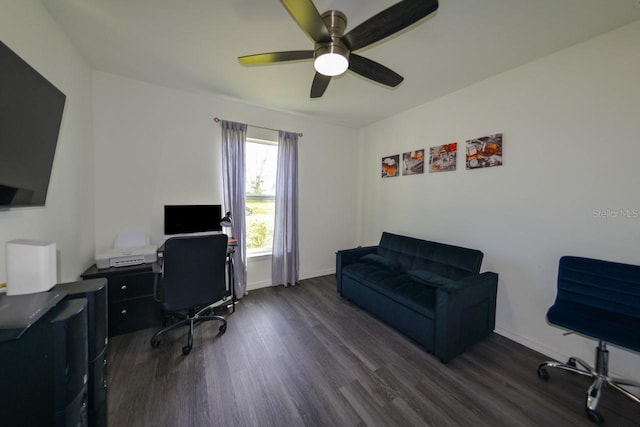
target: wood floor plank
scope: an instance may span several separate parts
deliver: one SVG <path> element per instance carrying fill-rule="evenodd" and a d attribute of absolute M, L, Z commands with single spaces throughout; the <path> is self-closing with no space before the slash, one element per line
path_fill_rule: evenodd
<path fill-rule="evenodd" d="M 396 425 L 395 421 L 391 416 L 389 411 L 387 411 L 381 406 L 377 404 L 365 388 L 356 380 L 339 389 L 349 403 L 354 409 L 367 426 L 373 427 L 376 426 L 387 426 Z"/>
<path fill-rule="evenodd" d="M 590 379 L 554 369 L 548 381 L 538 379 L 537 365 L 548 358 L 495 333 L 445 365 L 406 337 L 339 296 L 335 289 L 335 277 L 331 275 L 302 281 L 298 286 L 269 288 L 253 291 L 237 304 L 235 313 L 225 313 L 228 325 L 226 334 L 218 335 L 219 322 L 207 322 L 196 327 L 192 354 L 183 357 L 181 350 L 186 341 L 186 329 L 173 331 L 165 336 L 158 348 L 152 349 L 148 341 L 155 330 L 149 329 L 111 338 L 108 349 L 108 413 L 110 426 L 177 426 L 463 426 L 577 426 L 594 427 L 584 414 L 584 400 Z M 599 405 L 607 426 L 640 426 L 640 406 L 613 390 L 606 389 Z"/>

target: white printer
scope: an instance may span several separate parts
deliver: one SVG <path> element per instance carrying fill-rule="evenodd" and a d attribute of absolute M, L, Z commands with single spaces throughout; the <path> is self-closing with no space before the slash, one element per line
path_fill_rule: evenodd
<path fill-rule="evenodd" d="M 98 254 L 96 258 L 96 264 L 97 268 L 101 269 L 113 267 L 120 267 L 157 262 L 157 247 L 150 244 L 148 236 L 143 232 L 127 232 L 118 234 L 114 244 L 114 248 L 108 251 Z"/>

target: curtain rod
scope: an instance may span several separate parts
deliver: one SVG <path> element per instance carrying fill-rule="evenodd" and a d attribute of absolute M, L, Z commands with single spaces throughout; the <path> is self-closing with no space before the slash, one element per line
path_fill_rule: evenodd
<path fill-rule="evenodd" d="M 262 129 L 274 131 L 279 131 L 279 129 L 275 129 L 261 126 L 251 125 L 246 125 L 249 126 Z M 221 122 L 222 119 L 218 118 L 219 117 L 214 117 L 213 121 L 217 123 Z M 298 133 L 296 134 L 300 137 L 303 137 L 303 133 Z"/>

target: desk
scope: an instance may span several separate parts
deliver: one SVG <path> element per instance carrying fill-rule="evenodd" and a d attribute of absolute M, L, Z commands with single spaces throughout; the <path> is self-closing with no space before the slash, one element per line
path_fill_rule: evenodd
<path fill-rule="evenodd" d="M 133 266 L 98 269 L 95 264 L 81 275 L 82 279 L 106 278 L 108 282 L 108 333 L 109 337 L 138 330 L 162 325 L 162 312 L 161 305 L 154 298 L 154 283 L 160 271 L 159 265 L 154 263 Z"/>

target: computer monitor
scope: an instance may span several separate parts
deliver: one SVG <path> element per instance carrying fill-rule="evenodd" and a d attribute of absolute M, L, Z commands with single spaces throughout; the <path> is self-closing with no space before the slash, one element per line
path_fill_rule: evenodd
<path fill-rule="evenodd" d="M 164 205 L 164 233 L 167 238 L 177 235 L 204 234 L 220 233 L 223 227 L 219 224 L 222 217 L 222 209 L 221 205 Z"/>

